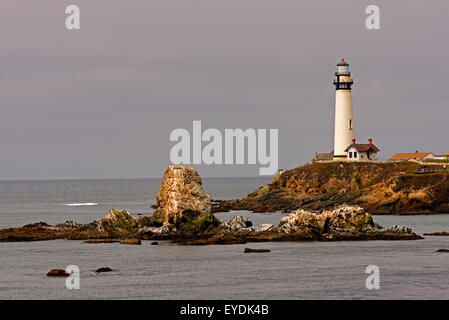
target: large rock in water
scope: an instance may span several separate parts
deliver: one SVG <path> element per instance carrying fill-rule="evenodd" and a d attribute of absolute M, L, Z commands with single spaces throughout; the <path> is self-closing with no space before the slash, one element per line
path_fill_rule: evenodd
<path fill-rule="evenodd" d="M 157 194 L 157 203 L 153 206 L 155 210 L 152 221 L 155 226 L 167 225 L 175 226 L 179 229 L 183 224 L 184 231 L 195 232 L 199 230 L 203 230 L 213 223 L 217 222 L 211 213 L 211 201 L 209 196 L 203 191 L 201 178 L 197 171 L 190 167 L 184 166 L 169 166 L 166 170 L 160 187 Z"/>
<path fill-rule="evenodd" d="M 331 210 L 325 211 L 321 213 L 315 213 L 301 209 L 298 210 L 288 216 L 282 218 L 278 227 L 281 230 L 287 233 L 300 231 L 310 233 L 314 233 L 320 235 L 328 233 L 339 232 L 343 230 L 359 232 L 375 229 L 380 227 L 374 223 L 370 214 L 365 211 L 362 207 L 356 206 L 341 205 Z"/>

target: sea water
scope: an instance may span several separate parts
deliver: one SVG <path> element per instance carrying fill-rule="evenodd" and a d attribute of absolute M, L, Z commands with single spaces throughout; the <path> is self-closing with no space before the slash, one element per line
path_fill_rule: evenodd
<path fill-rule="evenodd" d="M 184 246 L 160 240 L 160 246 L 152 246 L 149 241 L 143 241 L 141 246 L 128 246 L 117 244 L 86 244 L 81 241 L 57 240 L 21 243 L 0 243 L 0 299 L 239 299 L 449 299 L 449 254 L 435 252 L 441 248 L 449 249 L 449 237 L 428 237 L 423 240 L 412 241 L 278 242 L 253 243 L 234 245 Z M 84 223 L 103 217 L 112 208 L 129 210 L 133 215 L 153 213 L 150 205 L 154 203 L 161 179 L 139 179 L 133 180 L 27 181 L 0 182 L 0 228 L 12 227 L 40 221 L 52 224 L 63 222 L 68 219 Z M 204 178 L 204 190 L 214 199 L 227 199 L 242 198 L 262 184 L 269 182 L 269 178 Z M 374 220 L 384 226 L 407 225 L 418 233 L 449 230 L 449 214 L 418 216 L 374 216 Z M 65 279 L 47 277 L 45 273 L 54 268 L 62 268 L 76 264 L 80 269 L 80 290 L 66 290 Z M 250 219 L 256 224 L 265 223 L 277 224 L 284 213 L 256 213 L 240 211 L 216 214 L 221 219 L 228 219 L 238 214 Z M 368 290 L 365 285 L 367 265 L 377 265 L 380 270 L 380 290 Z M 271 253 L 243 254 L 244 247 L 271 249 Z M 95 269 L 106 266 L 112 268 L 113 272 L 96 274 Z"/>

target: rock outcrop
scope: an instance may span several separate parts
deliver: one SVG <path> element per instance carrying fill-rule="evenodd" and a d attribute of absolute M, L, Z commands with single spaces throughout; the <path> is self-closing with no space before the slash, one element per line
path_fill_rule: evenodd
<path fill-rule="evenodd" d="M 202 235 L 196 239 L 189 239 L 180 242 L 188 244 L 206 244 L 217 243 L 230 244 L 261 241 L 289 241 L 312 240 L 328 241 L 345 240 L 412 240 L 423 239 L 418 235 L 414 234 L 410 228 L 403 226 L 397 226 L 387 229 L 383 228 L 374 222 L 371 215 L 362 208 L 358 206 L 343 205 L 318 213 L 300 209 L 282 218 L 278 226 L 276 227 L 266 224 L 253 227 L 250 221 L 239 216 L 235 217 L 228 222 L 223 222 L 216 228 Z"/>
<path fill-rule="evenodd" d="M 218 222 L 211 213 L 211 201 L 209 196 L 202 190 L 202 180 L 197 171 L 190 167 L 184 166 L 169 166 L 166 170 L 160 187 L 157 194 L 157 201 L 153 208 L 155 208 L 152 219 L 152 224 L 157 227 L 165 226 L 172 231 L 175 228 L 182 232 L 197 232 L 203 230 Z M 157 234 L 158 231 L 151 231 Z"/>
<path fill-rule="evenodd" d="M 374 222 L 371 215 L 359 206 L 341 205 L 330 210 L 326 210 L 320 213 L 314 213 L 300 209 L 296 211 L 288 216 L 282 218 L 277 229 L 279 232 L 292 233 L 303 232 L 316 235 L 321 240 L 371 240 L 375 239 L 384 240 L 421 239 L 423 238 L 413 233 L 411 229 L 405 226 L 396 226 L 386 229 L 382 227 Z"/>
<path fill-rule="evenodd" d="M 130 213 L 126 210 L 120 210 L 112 209 L 106 216 L 100 219 L 93 223 L 96 224 L 96 229 L 101 232 L 121 233 L 126 232 L 136 232 L 138 225 L 136 219 L 132 217 Z"/>
<path fill-rule="evenodd" d="M 224 230 L 239 232 L 245 231 L 248 232 L 252 232 L 255 230 L 251 221 L 240 216 L 237 216 L 233 218 L 228 222 L 226 221 L 221 223 L 218 227 Z"/>
<path fill-rule="evenodd" d="M 159 227 L 142 227 L 134 231 L 135 223 L 129 219 L 127 211 L 120 214 L 115 211 L 106 218 L 95 221 L 89 224 L 81 225 L 76 229 L 45 225 L 30 226 L 18 228 L 0 229 L 0 241 L 30 241 L 60 239 L 83 240 L 88 243 L 113 243 L 122 238 L 121 244 L 141 244 L 141 240 L 171 240 L 178 243 L 199 245 L 204 244 L 230 244 L 266 241 L 291 241 L 314 240 L 328 241 L 335 240 L 410 240 L 421 239 L 419 235 L 414 234 L 410 228 L 397 226 L 387 229 L 382 228 L 374 222 L 370 214 L 360 207 L 343 205 L 320 213 L 307 211 L 300 209 L 281 219 L 279 225 L 263 224 L 254 227 L 251 221 L 240 216 L 235 217 L 228 221 L 210 225 L 206 230 L 191 229 L 187 232 L 183 231 L 183 223 L 179 230 L 164 225 Z M 100 230 L 99 226 L 108 226 Z M 125 223 L 114 223 L 128 221 Z"/>
<path fill-rule="evenodd" d="M 232 210 L 250 210 L 254 212 L 291 212 L 300 208 L 307 210 L 320 210 L 330 208 L 345 203 L 353 205 L 359 205 L 372 214 L 418 214 L 449 213 L 449 171 L 442 171 L 439 165 L 428 165 L 436 169 L 423 174 L 420 163 L 410 162 L 371 163 L 367 162 L 355 163 L 331 162 L 329 163 L 313 163 L 283 172 L 274 178 L 271 183 L 261 187 L 242 200 L 218 201 L 213 203 L 213 212 L 220 212 Z"/>
<path fill-rule="evenodd" d="M 318 213 L 300 209 L 281 219 L 278 227 L 267 223 L 254 227 L 251 221 L 240 216 L 234 217 L 230 221 L 220 222 L 211 212 L 211 202 L 209 196 L 203 191 L 201 178 L 193 168 L 180 166 L 170 166 L 166 171 L 157 195 L 156 210 L 152 217 L 141 216 L 134 218 L 128 211 L 112 209 L 105 217 L 88 224 L 78 224 L 71 221 L 52 226 L 43 222 L 27 225 L 21 228 L 0 229 L 0 241 L 27 241 L 61 239 L 84 240 L 89 243 L 102 243 L 121 240 L 122 244 L 141 244 L 141 240 L 170 240 L 185 244 L 229 244 L 264 241 L 289 241 L 312 240 L 330 241 L 341 240 L 405 240 L 422 239 L 408 228 L 397 226 L 389 229 L 385 229 L 374 223 L 370 214 L 360 206 L 342 205 Z M 255 202 L 268 207 L 273 204 L 277 205 L 297 201 L 286 198 L 279 202 L 272 199 L 281 199 L 275 186 L 284 184 L 277 177 L 273 185 L 260 188 Z M 303 192 L 306 187 L 292 184 L 289 188 L 298 188 L 297 192 Z"/>
<path fill-rule="evenodd" d="M 352 206 L 342 205 L 330 210 L 328 210 L 318 214 L 302 209 L 296 211 L 288 216 L 281 218 L 278 228 L 287 233 L 302 231 L 310 233 L 315 233 L 319 235 L 330 233 L 340 232 L 342 230 L 354 231 L 361 232 L 372 229 L 375 227 L 372 216 L 359 206 Z"/>

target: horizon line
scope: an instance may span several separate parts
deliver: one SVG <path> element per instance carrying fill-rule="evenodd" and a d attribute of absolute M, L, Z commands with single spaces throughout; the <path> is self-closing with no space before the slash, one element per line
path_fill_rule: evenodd
<path fill-rule="evenodd" d="M 162 176 L 158 177 L 142 177 L 136 178 L 138 177 L 114 178 L 53 178 L 31 179 L 0 179 L 0 182 L 22 182 L 45 181 L 81 181 L 104 180 L 144 180 L 161 179 L 164 177 Z M 201 179 L 210 178 L 238 178 L 236 179 L 245 178 L 272 178 L 275 176 L 262 176 L 257 176 L 202 176 Z"/>

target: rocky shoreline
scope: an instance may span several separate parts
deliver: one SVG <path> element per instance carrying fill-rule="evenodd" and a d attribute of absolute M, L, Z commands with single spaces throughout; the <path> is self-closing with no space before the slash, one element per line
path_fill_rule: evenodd
<path fill-rule="evenodd" d="M 78 224 L 72 221 L 52 226 L 42 222 L 19 227 L 0 230 L 0 241 L 5 242 L 51 240 L 56 239 L 85 240 L 89 243 L 102 243 L 120 239 L 121 244 L 141 244 L 140 240 L 170 240 L 177 243 L 188 245 L 227 244 L 268 241 L 303 241 L 307 240 L 328 241 L 357 240 L 415 240 L 423 238 L 406 227 L 383 228 L 374 222 L 371 215 L 360 206 L 343 204 L 318 212 L 300 209 L 281 219 L 277 226 L 266 224 L 254 226 L 252 222 L 239 216 L 233 218 L 229 221 L 221 221 L 214 216 L 212 203 L 209 196 L 203 191 L 201 177 L 193 168 L 182 166 L 170 166 L 165 172 L 161 186 L 158 191 L 154 214 L 150 217 L 146 216 L 133 217 L 128 211 L 112 209 L 106 216 L 88 224 Z"/>
<path fill-rule="evenodd" d="M 314 211 L 325 210 L 343 204 L 360 206 L 372 214 L 386 214 L 407 215 L 449 213 L 449 172 L 439 172 L 421 173 L 423 165 L 415 162 L 390 162 L 386 163 L 364 162 L 357 163 L 329 162 L 327 163 L 313 163 L 282 172 L 275 177 L 271 183 L 262 186 L 250 194 L 246 198 L 225 201 L 215 200 L 212 207 L 213 212 L 220 212 L 234 210 L 246 210 L 256 212 L 291 212 L 300 208 Z M 429 168 L 442 166 L 431 164 Z"/>
<path fill-rule="evenodd" d="M 237 216 L 228 221 L 220 222 L 216 227 L 212 224 L 205 230 L 201 232 L 190 232 L 180 231 L 174 226 L 155 227 L 154 225 L 142 225 L 139 218 L 134 218 L 125 210 L 113 210 L 105 217 L 92 223 L 73 227 L 74 223 L 71 221 L 53 226 L 42 223 L 16 228 L 0 229 L 0 242 L 37 241 L 61 239 L 76 240 L 83 240 L 87 243 L 103 243 L 140 244 L 140 240 L 171 240 L 176 243 L 189 245 L 224 244 L 240 244 L 250 242 L 279 241 L 304 241 L 308 240 L 327 241 L 356 240 L 413 240 L 422 239 L 422 237 L 414 233 L 410 228 L 397 226 L 387 229 L 383 228 L 372 221 L 371 216 L 360 207 L 346 206 L 341 206 L 332 210 L 317 214 L 302 210 L 297 211 L 282 219 L 278 226 L 266 224 L 253 226 L 251 221 Z M 100 227 L 105 223 L 111 222 L 110 217 L 112 215 L 120 220 L 135 219 L 136 228 L 129 228 L 116 222 L 114 229 L 106 230 Z M 185 225 L 179 229 L 186 229 Z"/>

